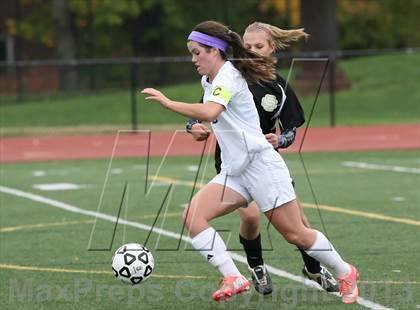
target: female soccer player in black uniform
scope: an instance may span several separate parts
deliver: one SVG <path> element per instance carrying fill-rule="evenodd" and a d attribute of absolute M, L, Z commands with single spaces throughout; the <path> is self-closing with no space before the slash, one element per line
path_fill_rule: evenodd
<path fill-rule="evenodd" d="M 303 111 L 295 92 L 281 76 L 277 74 L 274 81 L 248 85 L 253 97 L 259 116 L 261 128 L 267 139 L 275 149 L 287 148 L 294 142 L 296 135 L 296 129 L 305 122 Z M 259 211 L 254 201 L 248 208 L 240 208 L 239 211 L 241 220 L 239 237 L 245 251 L 254 286 L 258 292 L 269 295 L 272 291 L 271 280 L 264 265 L 261 246 L 261 240 L 259 230 Z M 268 24 L 256 22 L 248 26 L 243 37 L 244 45 L 250 50 L 262 56 L 272 56 L 278 50 L 288 47 L 289 43 L 308 36 L 302 29 L 290 30 L 283 30 Z M 338 291 L 339 287 L 337 282 L 326 268 L 304 251 L 299 249 L 304 261 L 303 274 L 318 283 L 327 291 Z M 197 141 L 205 140 L 210 132 L 207 127 L 196 120 L 189 120 L 187 124 L 187 131 L 191 133 Z M 215 154 L 215 168 L 219 174 L 221 169 L 221 157 L 220 148 L 217 143 Z M 309 223 L 301 209 L 302 220 L 306 227 L 310 227 Z M 276 135 L 276 125 L 278 121 L 280 129 L 280 135 Z"/>

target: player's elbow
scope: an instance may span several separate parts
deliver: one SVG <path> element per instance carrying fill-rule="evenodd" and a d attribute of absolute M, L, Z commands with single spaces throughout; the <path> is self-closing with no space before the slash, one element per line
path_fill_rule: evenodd
<path fill-rule="evenodd" d="M 202 117 L 201 120 L 208 122 L 212 122 L 216 120 L 219 115 L 220 114 L 225 110 L 224 106 L 218 103 L 208 101 L 203 105 L 202 106 L 201 113 Z"/>
<path fill-rule="evenodd" d="M 217 118 L 219 114 L 217 111 L 209 110 L 204 113 L 203 118 L 202 120 L 208 122 L 212 122 L 217 119 Z"/>
<path fill-rule="evenodd" d="M 211 123 L 211 122 L 215 121 L 217 117 L 208 116 L 208 118 L 207 116 L 204 120 L 203 118 L 203 121 Z"/>

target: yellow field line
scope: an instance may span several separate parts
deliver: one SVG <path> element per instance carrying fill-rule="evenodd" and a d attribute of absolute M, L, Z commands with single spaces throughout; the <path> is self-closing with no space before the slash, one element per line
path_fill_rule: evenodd
<path fill-rule="evenodd" d="M 171 213 L 166 213 L 165 216 L 168 217 L 178 217 L 182 215 L 184 213 L 182 212 L 175 212 Z M 136 218 L 141 219 L 147 219 L 154 218 L 152 219 L 156 218 L 157 214 L 148 214 L 150 215 L 139 216 Z"/>
<path fill-rule="evenodd" d="M 187 186 L 189 187 L 193 187 L 194 186 L 194 182 L 189 181 L 185 181 L 179 180 L 172 178 L 160 176 L 152 176 L 148 178 L 148 179 L 152 181 L 159 181 L 164 183 L 168 183 Z M 195 183 L 195 187 L 198 188 L 202 188 L 207 184 L 199 183 Z"/>
<path fill-rule="evenodd" d="M 350 215 L 363 217 L 378 220 L 393 222 L 410 225 L 420 226 L 420 221 L 410 219 L 394 217 L 381 214 L 355 210 L 325 205 L 318 205 L 318 207 L 319 209 L 331 212 L 348 214 Z M 182 181 L 175 179 L 167 177 L 153 176 L 148 179 L 164 182 L 177 184 L 186 186 L 193 187 L 195 182 Z M 317 205 L 308 203 L 301 203 L 302 207 L 316 209 Z M 202 188 L 205 184 L 200 183 L 196 183 L 195 186 L 198 188 Z"/>
<path fill-rule="evenodd" d="M 92 223 L 95 221 L 93 220 L 85 220 L 81 221 L 77 221 L 57 222 L 45 223 L 35 224 L 21 225 L 17 226 L 7 227 L 0 228 L 0 233 L 7 232 L 11 232 L 24 229 L 39 228 L 51 227 L 58 226 L 63 226 L 67 225 L 80 224 Z"/>
<path fill-rule="evenodd" d="M 341 213 L 373 219 L 393 222 L 411 225 L 420 226 L 420 221 L 413 220 L 404 218 L 399 218 L 376 213 L 373 213 L 361 211 L 342 208 L 335 207 L 326 205 L 318 205 L 318 209 L 334 212 Z M 313 204 L 305 203 L 301 203 L 302 207 L 316 209 L 317 205 Z"/>
<path fill-rule="evenodd" d="M 94 223 L 94 220 L 86 220 L 82 221 L 78 221 L 56 222 L 46 223 L 32 224 L 15 226 L 7 227 L 0 228 L 0 233 L 12 232 L 25 229 L 42 228 L 49 227 L 62 226 L 78 224 L 87 224 Z M 170 217 L 174 217 L 181 216 L 183 212 L 177 212 L 175 213 L 168 213 L 164 216 Z M 147 215 L 137 217 L 140 219 L 143 219 L 156 218 L 156 214 L 149 214 Z"/>
<path fill-rule="evenodd" d="M 112 271 L 92 270 L 69 269 L 51 268 L 41 267 L 27 266 L 8 264 L 0 264 L 0 269 L 8 269 L 24 271 L 52 272 L 63 273 L 73 273 L 96 274 L 113 275 Z M 158 278 L 181 279 L 205 279 L 208 277 L 204 276 L 180 275 L 170 275 L 152 274 L 152 277 Z"/>

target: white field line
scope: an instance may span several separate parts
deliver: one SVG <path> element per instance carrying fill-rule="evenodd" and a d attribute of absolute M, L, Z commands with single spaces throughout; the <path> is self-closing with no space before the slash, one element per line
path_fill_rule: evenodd
<path fill-rule="evenodd" d="M 413 168 L 398 166 L 387 165 L 375 164 L 366 163 L 362 162 L 345 161 L 341 163 L 343 166 L 348 167 L 366 169 L 375 170 L 388 171 L 406 173 L 420 174 L 420 169 L 418 168 Z"/>
<path fill-rule="evenodd" d="M 151 226 L 131 221 L 126 220 L 102 213 L 87 210 L 62 202 L 35 194 L 8 187 L 2 186 L 0 184 L 0 192 L 27 199 L 55 207 L 66 211 L 102 219 L 114 223 L 118 220 L 119 223 L 148 231 L 152 230 Z M 287 272 L 270 265 L 266 265 L 269 272 L 284 278 L 298 282 L 315 289 L 322 290 L 318 285 L 311 281 L 302 277 Z M 170 238 L 181 239 L 186 242 L 191 243 L 191 238 L 185 236 L 181 236 L 180 234 L 154 227 L 153 232 Z M 357 303 L 367 308 L 377 310 L 394 310 L 393 308 L 389 308 L 365 299 L 359 296 Z M 246 257 L 236 253 L 231 252 L 232 259 L 242 263 L 247 264 Z"/>

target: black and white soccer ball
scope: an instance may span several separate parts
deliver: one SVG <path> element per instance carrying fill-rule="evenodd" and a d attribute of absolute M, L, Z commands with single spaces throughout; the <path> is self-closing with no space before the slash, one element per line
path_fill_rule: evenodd
<path fill-rule="evenodd" d="M 120 247 L 115 253 L 112 259 L 112 268 L 114 275 L 124 283 L 134 285 L 138 284 L 145 280 L 152 274 L 154 267 L 154 259 L 151 253 L 147 248 L 140 244 L 134 243 L 129 243 Z"/>

